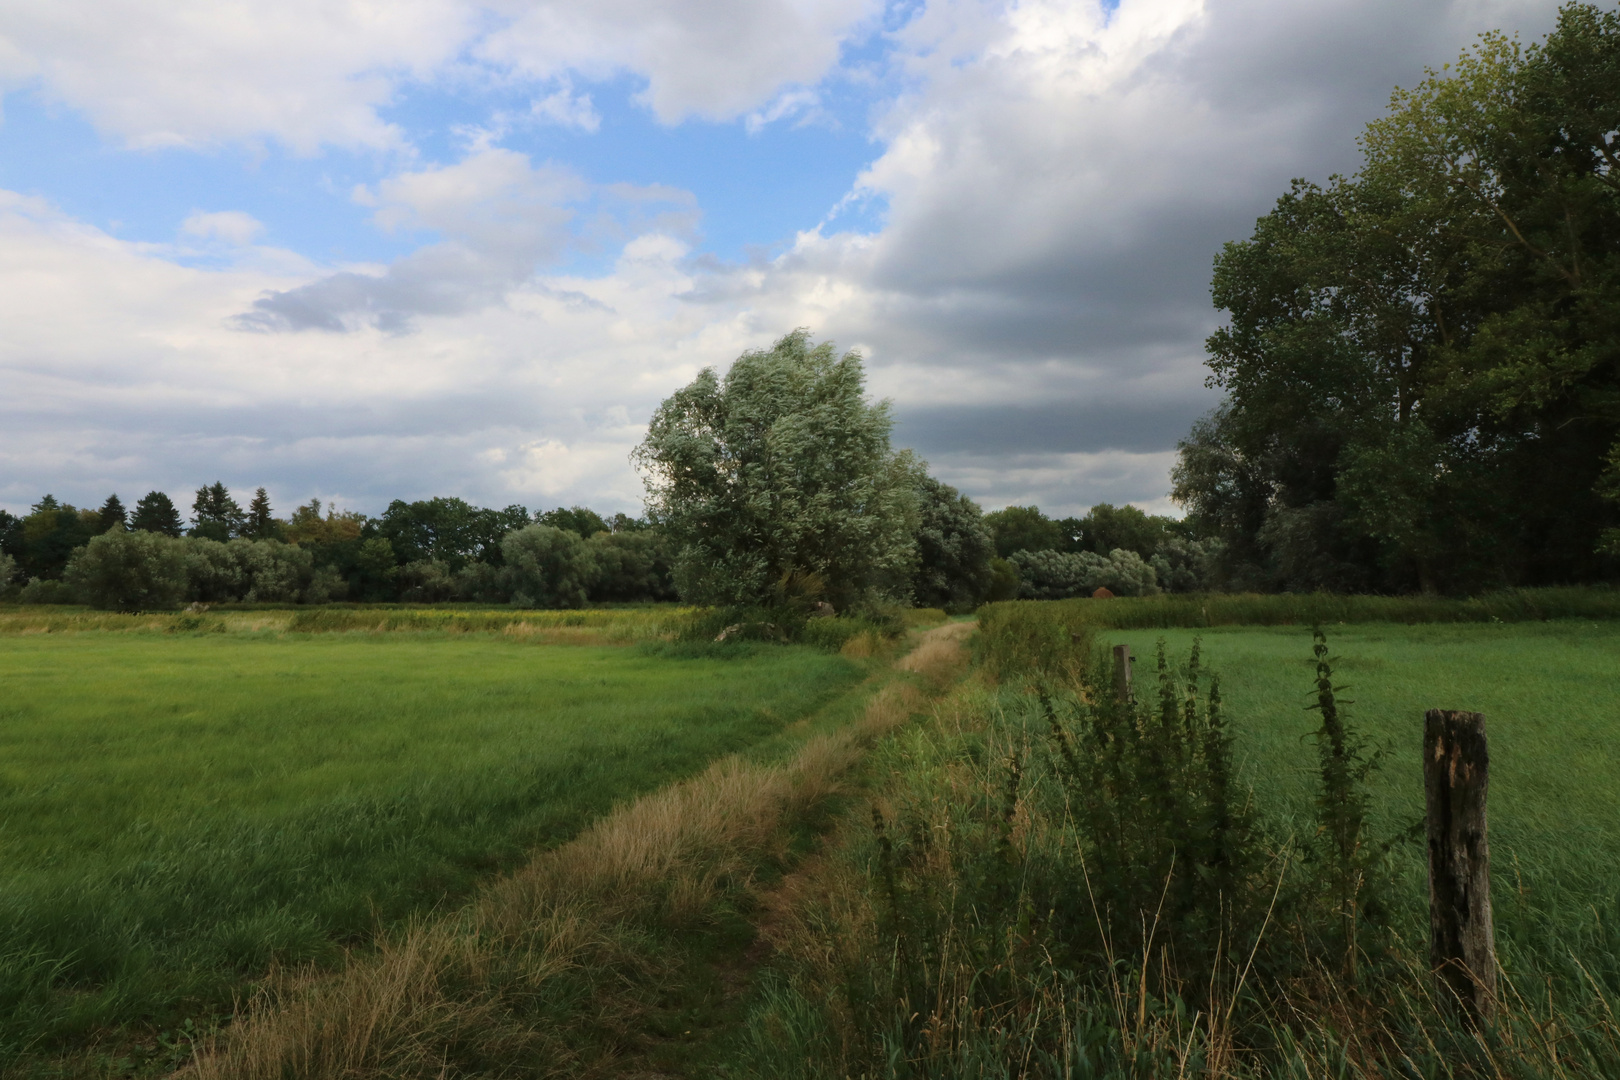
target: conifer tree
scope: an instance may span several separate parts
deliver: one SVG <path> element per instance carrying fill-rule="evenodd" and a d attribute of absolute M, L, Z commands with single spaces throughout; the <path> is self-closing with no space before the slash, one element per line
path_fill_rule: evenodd
<path fill-rule="evenodd" d="M 246 522 L 241 534 L 254 540 L 275 539 L 282 533 L 281 524 L 273 515 L 273 511 L 265 487 L 257 488 L 248 508 Z"/>
<path fill-rule="evenodd" d="M 178 510 L 166 494 L 158 491 L 152 491 L 137 502 L 135 511 L 129 522 L 130 529 L 152 532 L 177 537 L 181 535 L 183 526 Z"/>
<path fill-rule="evenodd" d="M 246 516 L 221 481 L 217 481 L 213 484 L 199 488 L 194 497 L 191 534 L 223 542 L 242 534 L 246 521 Z"/>
<path fill-rule="evenodd" d="M 124 531 L 127 527 L 127 512 L 115 492 L 109 496 L 98 513 L 98 519 L 96 529 L 98 534 L 114 531 Z"/>

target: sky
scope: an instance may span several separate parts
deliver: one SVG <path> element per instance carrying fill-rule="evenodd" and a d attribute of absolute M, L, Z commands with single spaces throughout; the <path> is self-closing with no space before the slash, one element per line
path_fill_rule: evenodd
<path fill-rule="evenodd" d="M 457 495 L 479 505 L 640 512 L 643 486 L 628 459 L 657 403 L 696 375 L 801 327 L 865 356 L 871 395 L 893 401 L 896 440 L 987 509 L 1030 502 L 1059 517 L 1107 500 L 1165 513 L 1176 441 L 1218 398 L 1205 384 L 1203 341 L 1220 322 L 1208 296 L 1212 261 L 1224 242 L 1243 239 L 1293 179 L 1355 172 L 1358 132 L 1390 99 L 1494 28 L 1534 40 L 1552 27 L 1556 5 L 1537 0 L 499 0 L 0 0 L 0 506 L 20 514 L 47 492 L 80 506 L 162 490 L 186 507 L 195 488 L 220 479 L 242 498 L 263 485 L 280 513 L 311 499 L 376 514 L 391 500 Z"/>

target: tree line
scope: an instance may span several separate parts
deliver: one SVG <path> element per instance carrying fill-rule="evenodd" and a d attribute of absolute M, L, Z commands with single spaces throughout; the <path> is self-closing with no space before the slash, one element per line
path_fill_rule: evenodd
<path fill-rule="evenodd" d="M 1209 381 L 1226 399 L 1182 441 L 1172 492 L 1197 529 L 1222 541 L 1219 578 L 1227 587 L 1270 590 L 1473 592 L 1481 589 L 1613 579 L 1620 564 L 1620 13 L 1569 3 L 1546 40 L 1528 46 L 1492 33 L 1457 63 L 1393 97 L 1388 114 L 1366 127 L 1361 171 L 1320 185 L 1297 179 L 1247 240 L 1227 244 L 1214 263 L 1213 298 L 1229 322 L 1208 339 Z"/>

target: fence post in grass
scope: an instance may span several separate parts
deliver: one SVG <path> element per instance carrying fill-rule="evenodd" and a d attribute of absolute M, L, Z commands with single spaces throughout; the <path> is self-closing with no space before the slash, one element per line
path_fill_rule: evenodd
<path fill-rule="evenodd" d="M 1496 996 L 1496 961 L 1490 893 L 1486 806 L 1488 783 L 1488 757 L 1483 714 L 1437 709 L 1425 712 L 1424 751 L 1431 930 L 1430 959 L 1443 997 L 1454 997 L 1468 1017 L 1489 1022 L 1494 1013 Z"/>
<path fill-rule="evenodd" d="M 1115 697 L 1120 703 L 1128 703 L 1132 701 L 1132 673 L 1131 669 L 1132 659 L 1129 646 L 1121 644 L 1113 646 L 1114 678 Z"/>

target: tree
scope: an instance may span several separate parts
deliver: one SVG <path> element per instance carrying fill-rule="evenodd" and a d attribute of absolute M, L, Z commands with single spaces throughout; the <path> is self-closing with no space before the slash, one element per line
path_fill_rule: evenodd
<path fill-rule="evenodd" d="M 307 504 L 297 507 L 279 530 L 286 542 L 308 547 L 330 546 L 358 540 L 367 522 L 365 515 L 358 512 L 340 512 L 333 506 L 327 506 L 324 518 L 321 499 L 314 498 Z"/>
<path fill-rule="evenodd" d="M 286 527 L 275 517 L 265 488 L 258 487 L 250 503 L 242 533 L 245 538 L 253 540 L 268 540 L 283 539 Z"/>
<path fill-rule="evenodd" d="M 594 561 L 589 546 L 577 533 L 544 525 L 531 525 L 507 534 L 502 542 L 504 565 L 500 573 L 513 605 L 521 607 L 574 608 L 585 605 L 595 571 Z"/>
<path fill-rule="evenodd" d="M 1570 3 L 1547 41 L 1524 49 L 1501 35 L 1488 35 L 1455 65 L 1394 96 L 1389 113 L 1367 127 L 1362 171 L 1321 186 L 1298 180 L 1247 241 L 1226 245 L 1216 262 L 1213 296 L 1231 318 L 1209 340 L 1211 384 L 1227 392 L 1226 402 L 1184 441 L 1174 483 L 1189 517 L 1214 526 L 1225 544 L 1227 571 L 1237 581 L 1287 588 L 1467 589 L 1594 579 L 1618 569 L 1598 550 L 1605 532 L 1620 524 L 1605 475 L 1620 464 L 1620 55 L 1620 13 Z"/>
<path fill-rule="evenodd" d="M 125 509 L 115 492 L 109 496 L 98 513 L 96 528 L 97 534 L 112 531 L 124 531 L 127 527 L 127 515 Z"/>
<path fill-rule="evenodd" d="M 985 524 L 993 531 L 997 554 L 1004 559 L 1019 551 L 1038 551 L 1059 550 L 1065 546 L 1064 532 L 1057 522 L 1051 520 L 1035 506 L 1019 506 L 1015 505 L 984 515 Z"/>
<path fill-rule="evenodd" d="M 674 599 L 675 594 L 670 575 L 670 555 L 665 537 L 656 530 L 643 529 L 595 533 L 589 539 L 588 546 L 595 569 L 589 591 L 590 600 L 624 602 Z"/>
<path fill-rule="evenodd" d="M 74 550 L 84 545 L 95 535 L 98 516 L 95 511 L 78 509 L 71 505 L 59 502 L 53 495 L 48 494 L 31 507 L 30 513 L 18 523 L 13 553 L 25 577 L 46 580 L 59 580 Z"/>
<path fill-rule="evenodd" d="M 1078 523 L 1080 535 L 1077 549 L 1105 555 L 1118 548 L 1133 551 L 1149 561 L 1170 533 L 1171 519 L 1146 514 L 1138 508 L 1127 505 L 1117 507 L 1105 502 L 1094 505 Z"/>
<path fill-rule="evenodd" d="M 1020 595 L 1026 599 L 1049 600 L 1091 595 L 1097 588 L 1106 588 L 1117 596 L 1155 595 L 1161 591 L 1154 568 L 1133 551 L 1117 549 L 1105 556 L 1092 552 L 1068 553 L 1050 550 L 1015 552 L 1009 560 L 1017 566 L 1020 579 Z"/>
<path fill-rule="evenodd" d="M 137 502 L 135 510 L 129 522 L 130 529 L 151 532 L 178 538 L 183 530 L 181 517 L 176 507 L 167 495 L 158 491 L 151 491 Z"/>
<path fill-rule="evenodd" d="M 990 593 L 994 577 L 991 563 L 996 555 L 995 540 L 978 505 L 951 487 L 922 472 L 916 477 L 919 519 L 916 537 L 918 560 L 912 583 L 915 600 L 921 606 L 941 607 L 951 611 L 970 611 L 984 601 Z"/>
<path fill-rule="evenodd" d="M 611 531 L 608 522 L 590 509 L 580 506 L 575 506 L 569 509 L 558 508 L 535 516 L 536 523 L 574 532 L 587 540 L 598 532 Z"/>
<path fill-rule="evenodd" d="M 444 563 L 453 574 L 470 561 L 480 561 L 499 565 L 502 560 L 502 540 L 506 534 L 532 523 L 526 507 L 514 505 L 499 511 L 475 507 L 458 498 L 436 498 L 409 503 L 399 500 L 392 501 L 376 524 L 377 535 L 389 540 L 401 562 L 436 561 Z"/>
<path fill-rule="evenodd" d="M 216 481 L 213 485 L 198 488 L 194 499 L 191 535 L 207 538 L 222 543 L 241 534 L 246 522 L 246 518 L 241 508 L 221 482 Z"/>
<path fill-rule="evenodd" d="M 861 357 L 852 352 L 837 356 L 831 342 L 813 346 L 802 328 L 780 339 L 769 351 L 749 351 L 738 358 L 722 380 L 711 367 L 660 405 L 633 460 L 644 470 L 650 521 L 665 532 L 677 551 L 673 579 L 688 602 L 724 605 L 769 603 L 785 598 L 824 595 L 837 607 L 907 595 L 916 557 L 916 467 L 909 455 L 891 450 L 889 404 L 866 401 Z"/>
<path fill-rule="evenodd" d="M 113 530 L 93 537 L 76 553 L 66 569 L 65 580 L 79 599 L 95 607 L 123 612 L 177 607 L 188 591 L 187 561 L 184 542 L 160 533 L 144 530 Z"/>

